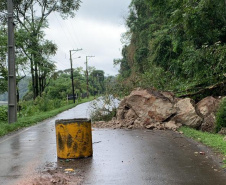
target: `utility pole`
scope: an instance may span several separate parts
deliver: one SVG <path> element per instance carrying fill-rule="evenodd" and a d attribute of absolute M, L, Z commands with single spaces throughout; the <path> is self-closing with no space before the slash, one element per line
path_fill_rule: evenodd
<path fill-rule="evenodd" d="M 88 75 L 88 58 L 94 57 L 96 56 L 86 56 L 86 75 L 87 89 L 87 97 L 89 97 L 89 88 Z"/>
<path fill-rule="evenodd" d="M 81 49 L 77 49 L 75 50 L 69 50 L 70 54 L 70 59 L 71 69 L 71 73 L 72 87 L 73 102 L 74 104 L 75 102 L 75 95 L 74 88 L 75 90 L 74 85 L 74 79 L 73 74 L 72 59 L 72 52 L 75 52 L 83 50 Z"/>
<path fill-rule="evenodd" d="M 8 124 L 13 123 L 17 121 L 17 110 L 16 87 L 16 81 L 15 62 L 15 50 L 14 31 L 13 12 L 13 0 L 7 0 L 8 16 Z"/>

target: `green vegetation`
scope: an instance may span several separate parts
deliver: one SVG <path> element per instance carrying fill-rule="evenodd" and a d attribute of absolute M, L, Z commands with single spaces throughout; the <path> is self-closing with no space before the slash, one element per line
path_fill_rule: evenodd
<path fill-rule="evenodd" d="M 108 95 L 110 94 L 103 96 L 102 96 L 94 101 L 91 105 L 92 109 L 91 116 L 90 116 L 92 121 L 108 121 L 112 120 L 113 117 L 116 117 L 117 108 L 116 103 L 116 98 L 112 95 Z"/>
<path fill-rule="evenodd" d="M 122 52 L 123 58 L 114 62 L 120 65 L 120 74 L 118 77 L 118 92 L 129 93 L 133 88 L 138 87 L 148 88 L 153 87 L 163 90 L 169 90 L 177 93 L 177 95 L 186 94 L 195 94 L 197 99 L 210 95 L 224 95 L 226 91 L 226 41 L 225 37 L 226 33 L 226 13 L 225 9 L 226 5 L 224 0 L 213 1 L 205 0 L 199 0 L 195 1 L 187 0 L 182 1 L 164 0 L 159 1 L 153 0 L 132 0 L 130 7 L 130 12 L 126 22 L 128 30 L 122 37 L 125 45 Z"/>
<path fill-rule="evenodd" d="M 225 0 L 212 1 L 208 0 L 186 0 L 182 1 L 176 0 L 132 0 L 129 9 L 129 14 L 126 20 L 128 31 L 121 37 L 124 44 L 122 52 L 122 59 L 114 61 L 115 65 L 120 65 L 119 76 L 105 78 L 104 71 L 92 68 L 88 68 L 89 93 L 87 88 L 85 72 L 79 67 L 73 70 L 75 93 L 78 97 L 78 101 L 83 102 L 82 98 L 88 95 L 97 96 L 104 93 L 121 97 L 128 94 L 133 88 L 140 87 L 147 88 L 154 87 L 161 90 L 174 91 L 178 96 L 186 94 L 191 95 L 197 99 L 210 95 L 225 95 L 226 91 L 226 7 Z M 0 135 L 37 122 L 49 117 L 74 105 L 67 105 L 67 96 L 72 94 L 71 79 L 71 69 L 56 72 L 56 65 L 50 59 L 57 51 L 57 45 L 45 38 L 44 30 L 48 27 L 48 16 L 54 12 L 60 13 L 63 18 L 73 17 L 81 4 L 80 0 L 53 0 L 40 1 L 36 0 L 30 1 L 21 0 L 14 3 L 14 11 L 17 27 L 15 31 L 16 45 L 16 67 L 18 94 L 19 118 L 17 123 L 10 125 L 6 124 L 7 112 L 6 107 L 0 107 Z M 7 56 L 7 14 L 6 1 L 1 1 L 0 6 L 0 47 L 0 94 L 6 93 L 7 89 L 8 72 L 6 64 Z M 224 100 L 217 115 L 217 131 L 226 126 L 226 100 Z M 107 120 L 116 114 L 114 110 L 106 114 L 106 110 L 100 109 L 93 115 L 93 119 L 98 120 L 103 119 Z M 4 99 L 8 96 L 4 94 Z M 23 97 L 22 102 L 19 98 Z"/>
<path fill-rule="evenodd" d="M 3 121 L 7 121 L 8 117 L 7 111 L 7 107 L 5 106 L 0 106 L 0 122 Z"/>
<path fill-rule="evenodd" d="M 183 127 L 179 129 L 182 131 L 183 131 L 184 135 L 190 138 L 195 139 L 195 140 L 200 142 L 210 147 L 211 147 L 217 151 L 225 155 L 226 157 L 226 141 L 223 140 L 224 136 L 218 134 L 214 134 L 205 132 L 197 131 L 197 130 L 185 127 Z M 223 162 L 226 164 L 226 161 Z"/>
<path fill-rule="evenodd" d="M 41 94 L 41 96 L 37 96 L 34 100 L 33 97 L 33 92 L 31 82 L 32 78 L 25 78 L 19 83 L 22 83 L 26 79 L 26 83 L 21 85 L 20 87 L 27 89 L 25 96 L 18 103 L 18 122 L 14 124 L 8 125 L 7 120 L 7 106 L 0 106 L 0 136 L 23 127 L 26 127 L 43 120 L 48 118 L 54 116 L 59 113 L 75 106 L 75 104 L 71 104 L 74 100 L 68 100 L 68 95 L 72 95 L 71 73 L 71 69 L 65 69 L 67 70 L 59 71 L 55 72 L 48 84 Z M 77 103 L 81 103 L 92 100 L 95 95 L 105 93 L 105 80 L 104 71 L 93 68 L 89 68 L 89 97 L 87 100 L 87 93 L 86 78 L 85 73 L 81 68 L 77 68 L 73 70 L 73 71 L 76 100 Z M 30 82 L 30 85 L 27 84 Z"/>
<path fill-rule="evenodd" d="M 32 78 L 25 78 L 20 82 L 18 87 L 23 89 L 27 89 L 26 93 L 23 97 L 23 99 L 20 99 L 18 103 L 18 121 L 14 124 L 8 124 L 7 121 L 8 116 L 7 113 L 7 106 L 0 106 L 0 136 L 4 135 L 10 132 L 17 130 L 21 128 L 30 126 L 45 119 L 52 117 L 63 111 L 71 108 L 75 106 L 76 104 L 72 104 L 73 100 L 68 100 L 67 96 L 72 94 L 71 73 L 71 69 L 65 69 L 67 70 L 59 71 L 55 72 L 49 81 L 48 84 L 40 95 L 33 99 Z M 81 103 L 92 100 L 95 95 L 105 93 L 105 80 L 104 71 L 93 68 L 89 68 L 89 98 L 87 98 L 87 93 L 86 78 L 85 73 L 81 68 L 77 68 L 73 70 L 75 93 L 77 98 L 76 100 L 77 104 Z M 26 83 L 22 84 L 23 80 Z"/>
<path fill-rule="evenodd" d="M 42 98 L 46 98 L 46 101 L 50 100 L 54 100 L 58 99 L 62 100 L 66 100 L 68 94 L 72 94 L 71 74 L 71 70 L 70 69 L 66 69 L 66 70 L 55 72 L 54 79 L 49 82 L 48 86 L 47 86 L 42 94 Z M 95 68 L 89 68 L 89 94 L 93 96 L 97 95 L 98 93 L 101 94 L 105 92 L 105 82 L 104 71 L 100 70 L 96 70 Z M 81 69 L 83 68 L 75 68 L 73 72 L 74 80 L 75 94 L 77 95 L 81 98 L 81 94 L 85 95 L 87 91 L 86 77 L 84 74 L 86 73 Z M 27 100 L 31 99 L 32 95 L 32 93 L 28 93 L 23 99 Z M 102 74 L 102 78 L 97 79 L 95 75 L 92 74 Z M 38 101 L 40 100 L 36 100 L 34 101 Z"/>
<path fill-rule="evenodd" d="M 60 14 L 62 18 L 74 17 L 82 2 L 79 0 L 58 0 L 54 1 L 50 0 L 41 1 L 35 0 L 30 1 L 24 0 L 14 2 L 14 22 L 16 22 L 15 37 L 16 73 L 17 94 L 18 114 L 18 122 L 10 125 L 7 124 L 7 107 L 0 107 L 0 136 L 19 128 L 31 125 L 37 122 L 50 117 L 62 111 L 74 106 L 74 104 L 67 104 L 72 102 L 72 93 L 76 95 L 76 102 L 82 103 L 86 97 L 86 101 L 88 101 L 87 97 L 97 96 L 106 92 L 106 79 L 104 71 L 96 69 L 92 67 L 88 67 L 87 75 L 81 68 L 72 69 L 68 69 L 61 71 L 56 71 L 56 67 L 55 62 L 50 59 L 57 53 L 57 45 L 50 40 L 47 40 L 44 31 L 48 26 L 48 16 L 55 12 Z M 0 4 L 0 65 L 0 99 L 6 101 L 7 101 L 8 80 L 7 53 L 7 14 L 7 1 L 2 1 Z M 74 83 L 72 84 L 71 73 L 72 71 L 74 78 L 73 77 Z M 76 91 L 72 92 L 72 85 Z M 88 80 L 90 84 L 86 84 Z"/>
<path fill-rule="evenodd" d="M 220 131 L 222 127 L 226 127 L 226 98 L 224 98 L 223 101 L 222 101 L 219 109 L 216 116 L 216 132 L 219 132 Z"/>
<path fill-rule="evenodd" d="M 7 124 L 7 106 L 0 106 L 0 136 L 4 135 L 12 131 L 25 127 L 32 125 L 43 120 L 54 116 L 63 111 L 71 108 L 75 106 L 76 104 L 72 104 L 73 100 L 68 100 L 67 98 L 68 94 L 72 94 L 72 89 L 70 69 L 65 69 L 67 70 L 55 72 L 53 79 L 50 80 L 47 87 L 44 90 L 40 96 L 36 97 L 34 101 L 33 98 L 32 86 L 30 84 L 27 92 L 23 99 L 18 102 L 18 121 L 14 124 Z M 90 83 L 90 87 L 89 98 L 87 98 L 86 79 L 84 71 L 80 68 L 76 68 L 74 71 L 74 79 L 75 93 L 78 97 L 76 100 L 77 104 L 81 103 L 92 100 L 94 96 L 98 93 L 104 93 L 105 87 L 105 81 L 104 72 L 100 70 L 96 70 L 93 68 L 88 69 L 90 74 L 91 74 L 89 79 Z M 102 74 L 102 78 L 97 80 L 95 78 L 98 74 Z"/>
<path fill-rule="evenodd" d="M 82 103 L 93 100 L 93 97 L 89 97 L 88 99 L 84 99 L 80 101 L 76 104 L 71 104 L 65 105 L 61 107 L 48 111 L 45 112 L 40 110 L 34 111 L 32 115 L 22 116 L 19 117 L 17 122 L 13 124 L 8 124 L 7 121 L 4 121 L 0 120 L 0 136 L 2 136 L 9 133 L 10 132 L 17 130 L 21 128 L 28 127 L 37 123 L 44 120 L 54 116 L 64 111 L 74 107 L 79 104 Z M 33 107 L 32 105 L 31 107 Z"/>
<path fill-rule="evenodd" d="M 57 45 L 52 42 L 52 41 L 45 39 L 44 29 L 48 27 L 48 16 L 55 12 L 59 13 L 63 18 L 74 17 L 77 10 L 79 9 L 81 1 L 79 0 L 55 0 L 57 1 L 48 0 L 42 1 L 34 0 L 32 1 L 23 0 L 19 1 L 14 1 L 14 12 L 15 22 L 17 22 L 15 33 L 16 45 L 15 49 L 16 51 L 16 61 L 17 84 L 26 75 L 21 73 L 21 71 L 29 71 L 32 79 L 31 82 L 31 90 L 33 99 L 39 96 L 42 96 L 43 92 L 48 85 L 49 81 L 54 75 L 56 67 L 53 61 L 50 60 L 51 56 L 55 55 L 57 50 Z M 7 69 L 6 65 L 7 43 L 7 1 L 2 1 L 0 4 L 0 10 L 2 14 L 0 14 L 0 74 L 0 93 L 6 92 L 7 88 Z"/>

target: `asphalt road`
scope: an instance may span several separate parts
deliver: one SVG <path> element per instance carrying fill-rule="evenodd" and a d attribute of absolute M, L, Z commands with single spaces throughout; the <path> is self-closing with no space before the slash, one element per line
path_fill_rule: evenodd
<path fill-rule="evenodd" d="M 54 173 L 61 170 L 64 174 L 64 169 L 71 168 L 75 170 L 73 174 L 69 174 L 71 179 L 66 183 L 74 184 L 109 185 L 107 184 L 124 185 L 131 184 L 138 185 L 203 185 L 226 185 L 226 172 L 219 167 L 219 163 L 215 161 L 213 153 L 201 145 L 185 138 L 179 134 L 169 131 L 128 130 L 93 129 L 93 145 L 94 155 L 90 158 L 67 161 L 57 159 L 56 153 L 55 120 L 59 119 L 82 118 L 87 117 L 87 108 L 90 104 L 86 103 L 75 108 L 60 114 L 35 126 L 20 131 L 0 139 L 0 185 L 45 184 L 65 184 L 50 178 L 44 183 L 40 182 L 45 178 L 46 172 L 50 173 L 51 170 L 55 170 Z M 195 154 L 195 152 L 205 151 L 205 155 Z M 72 176 L 78 177 L 78 181 L 74 178 Z"/>

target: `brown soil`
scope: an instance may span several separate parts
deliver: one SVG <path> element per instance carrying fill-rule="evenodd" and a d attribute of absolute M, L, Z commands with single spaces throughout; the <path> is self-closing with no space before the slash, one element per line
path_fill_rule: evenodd
<path fill-rule="evenodd" d="M 119 126 L 115 123 L 111 121 L 107 122 L 103 121 L 100 121 L 92 123 L 92 127 L 95 128 L 112 128 L 117 129 L 115 128 L 120 128 L 120 126 Z"/>
<path fill-rule="evenodd" d="M 62 163 L 62 167 L 57 167 L 53 168 L 54 164 L 47 164 L 44 171 L 34 175 L 30 175 L 29 177 L 24 177 L 24 178 L 15 184 L 20 185 L 64 185 L 81 185 L 83 181 L 82 171 L 76 171 L 72 169 L 68 170 L 67 169 L 67 164 L 73 163 L 73 161 L 69 161 L 68 163 L 64 162 L 65 164 L 64 166 Z"/>
<path fill-rule="evenodd" d="M 32 181 L 32 185 L 45 185 L 60 184 L 64 185 L 68 184 L 75 185 L 80 185 L 82 181 L 82 178 L 78 177 L 76 174 L 70 173 L 64 174 L 66 173 L 59 169 L 54 169 L 56 170 L 49 170 L 46 172 L 42 173 L 42 175 L 40 177 L 36 178 Z"/>

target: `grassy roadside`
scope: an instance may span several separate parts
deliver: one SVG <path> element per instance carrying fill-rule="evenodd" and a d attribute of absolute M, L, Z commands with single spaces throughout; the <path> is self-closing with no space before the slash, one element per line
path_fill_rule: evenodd
<path fill-rule="evenodd" d="M 13 124 L 9 124 L 6 122 L 0 122 L 0 136 L 3 136 L 13 131 L 15 131 L 22 128 L 31 126 L 46 119 L 50 118 L 57 115 L 58 114 L 64 111 L 72 108 L 79 104 L 84 103 L 90 101 L 94 99 L 95 98 L 91 97 L 87 99 L 82 99 L 79 103 L 71 104 L 61 107 L 60 108 L 45 112 L 40 112 L 36 115 L 28 117 L 18 118 L 18 120 L 17 122 Z"/>
<path fill-rule="evenodd" d="M 224 136 L 217 134 L 213 134 L 205 132 L 200 131 L 193 129 L 185 127 L 181 127 L 180 130 L 181 131 L 183 131 L 184 135 L 187 137 L 191 138 L 204 144 L 207 146 L 208 146 L 223 154 L 226 158 L 226 141 L 223 140 Z M 226 160 L 224 160 L 224 164 L 223 167 L 226 168 Z"/>

